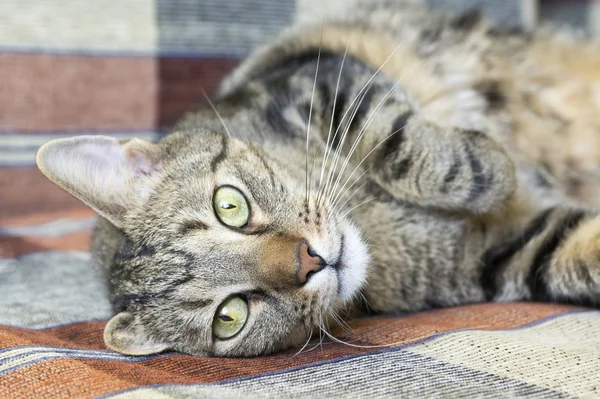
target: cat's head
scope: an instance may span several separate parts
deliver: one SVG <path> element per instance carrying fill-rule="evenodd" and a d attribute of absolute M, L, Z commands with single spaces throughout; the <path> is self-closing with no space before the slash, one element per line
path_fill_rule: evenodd
<path fill-rule="evenodd" d="M 246 142 L 208 131 L 199 131 L 193 134 L 172 134 L 156 144 L 136 139 L 123 142 L 108 137 L 88 136 L 56 140 L 46 144 L 38 152 L 37 163 L 42 172 L 55 183 L 93 208 L 106 220 L 100 224 L 120 234 L 118 242 L 99 245 L 114 258 L 109 274 L 112 302 L 118 313 L 107 323 L 104 342 L 113 350 L 132 355 L 149 354 L 171 349 L 193 354 L 217 356 L 249 356 L 272 352 L 305 341 L 312 328 L 324 322 L 330 312 L 343 306 L 354 298 L 366 279 L 367 251 L 358 231 L 351 222 L 334 211 L 330 199 L 306 188 L 305 175 Z"/>

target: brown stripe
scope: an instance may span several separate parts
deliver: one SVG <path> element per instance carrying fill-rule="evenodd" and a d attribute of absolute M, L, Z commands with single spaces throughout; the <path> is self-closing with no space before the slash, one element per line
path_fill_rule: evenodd
<path fill-rule="evenodd" d="M 20 369 L 0 377 L 0 397 L 24 397 L 33 392 L 43 392 L 52 397 L 66 394 L 71 397 L 96 396 L 127 388 L 137 387 L 150 384 L 181 383 L 211 383 L 285 369 L 377 350 L 354 348 L 335 343 L 326 343 L 319 349 L 293 356 L 297 349 L 267 357 L 247 359 L 204 358 L 181 355 L 160 356 L 137 363 L 130 363 L 114 361 L 63 359 L 44 362 Z M 354 344 L 387 344 L 419 338 L 414 342 L 444 331 L 468 328 L 476 328 L 490 330 L 517 327 L 551 316 L 579 308 L 568 306 L 524 303 L 504 304 L 492 303 L 432 311 L 408 316 L 362 320 L 352 324 L 354 332 L 352 337 L 344 336 L 339 330 L 333 333 L 345 340 L 352 339 Z M 105 323 L 89 322 L 57 327 L 41 331 L 36 331 L 7 327 L 0 327 L 0 347 L 10 347 L 20 345 L 49 345 L 95 349 L 102 348 L 102 329 Z M 29 381 L 23 385 L 17 381 Z"/>
<path fill-rule="evenodd" d="M 234 59 L 196 59 L 174 58 L 161 58 L 159 65 L 160 91 L 159 96 L 159 126 L 171 126 L 183 113 L 194 109 L 205 100 L 202 89 L 210 96 L 216 89 L 223 77 L 237 65 L 239 61 Z"/>
<path fill-rule="evenodd" d="M 86 231 L 82 231 L 58 237 L 0 237 L 0 259 L 5 258 L 11 258 L 30 253 L 61 250 L 62 251 L 70 250 L 81 251 L 88 251 L 90 246 L 91 230 Z"/>
<path fill-rule="evenodd" d="M 107 129 L 123 129 L 152 128 L 156 121 L 156 101 L 158 90 L 156 59 L 149 57 L 106 57 L 66 56 L 39 54 L 5 54 L 0 54 L 0 129 L 13 130 Z"/>
<path fill-rule="evenodd" d="M 0 225 L 6 225 L 8 220 L 33 214 L 39 214 L 47 212 L 54 213 L 58 211 L 77 210 L 88 209 L 85 205 L 58 187 L 41 174 L 37 168 L 33 167 L 7 168 L 0 171 Z"/>

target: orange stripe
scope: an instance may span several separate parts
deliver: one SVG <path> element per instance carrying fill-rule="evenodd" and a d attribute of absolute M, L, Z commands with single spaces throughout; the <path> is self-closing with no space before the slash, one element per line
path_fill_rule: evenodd
<path fill-rule="evenodd" d="M 208 358 L 181 355 L 159 356 L 139 363 L 99 360 L 57 359 L 29 366 L 0 377 L 0 397 L 26 397 L 33 392 L 44 392 L 49 396 L 85 397 L 102 395 L 122 389 L 154 384 L 179 383 L 209 383 L 286 369 L 355 354 L 377 351 L 377 349 L 358 349 L 335 343 L 327 343 L 319 350 L 304 352 L 294 357 L 297 349 L 266 357 L 246 359 Z M 404 317 L 396 317 L 362 320 L 351 324 L 353 331 L 352 337 L 340 330 L 334 332 L 339 338 L 363 344 L 386 344 L 418 338 L 418 340 L 446 331 L 484 326 L 486 330 L 504 329 L 525 325 L 547 317 L 578 309 L 570 306 L 522 303 L 504 304 L 475 305 L 420 313 Z M 53 345 L 97 349 L 102 347 L 102 328 L 105 323 L 91 322 L 62 326 L 42 331 L 34 331 L 0 326 L 0 347 L 9 347 L 19 345 Z"/>
<path fill-rule="evenodd" d="M 0 177 L 0 225 L 8 225 L 7 221 L 16 218 L 55 212 L 88 209 L 79 201 L 58 187 L 41 174 L 36 167 L 26 167 L 1 169 Z"/>
<path fill-rule="evenodd" d="M 90 245 L 91 231 L 84 231 L 70 234 L 59 237 L 0 237 L 0 259 L 5 258 L 12 258 L 30 253 L 50 251 L 65 251 L 69 250 L 88 251 Z"/>

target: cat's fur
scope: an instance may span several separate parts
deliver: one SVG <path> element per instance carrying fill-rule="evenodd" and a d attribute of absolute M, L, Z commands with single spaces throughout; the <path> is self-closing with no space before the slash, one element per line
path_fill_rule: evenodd
<path fill-rule="evenodd" d="M 214 102 L 219 115 L 208 105 L 185 116 L 169 135 L 156 144 L 135 140 L 123 143 L 102 136 L 52 141 L 38 152 L 39 168 L 52 180 L 98 211 L 102 215 L 93 239 L 94 259 L 106 272 L 116 315 L 106 326 L 105 340 L 108 347 L 128 354 L 146 354 L 171 349 L 193 354 L 221 356 L 252 356 L 276 351 L 305 341 L 311 330 L 339 310 L 382 312 L 410 311 L 485 301 L 537 300 L 596 305 L 600 302 L 600 219 L 591 208 L 600 204 L 600 46 L 553 30 L 530 35 L 497 33 L 474 15 L 446 16 L 407 3 L 394 9 L 357 10 L 352 16 L 291 28 L 273 43 L 252 54 L 223 84 Z M 228 228 L 216 220 L 211 199 L 216 186 L 224 184 L 237 186 L 249 199 L 252 215 L 249 225 L 242 230 Z M 245 327 L 233 339 L 219 340 L 210 330 L 217 306 L 231 294 L 242 294 L 249 303 L 250 315 Z M 299 243 L 307 242 L 328 265 L 303 282 L 297 280 Z M 339 162 L 331 166 L 339 147 Z M 325 148 L 331 149 L 323 166 Z"/>

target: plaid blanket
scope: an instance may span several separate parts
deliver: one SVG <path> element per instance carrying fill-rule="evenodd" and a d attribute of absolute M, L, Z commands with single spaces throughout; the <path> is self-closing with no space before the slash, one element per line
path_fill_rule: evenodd
<path fill-rule="evenodd" d="M 315 13 L 314 0 L 253 0 L 177 0 L 99 0 L 84 2 L 77 0 L 32 0 L 24 1 L 0 1 L 0 398 L 105 397 L 181 398 L 188 397 L 487 397 L 600 397 L 600 311 L 565 306 L 534 304 L 485 304 L 392 317 L 362 319 L 332 333 L 346 345 L 330 339 L 314 340 L 300 353 L 295 350 L 257 359 L 225 359 L 201 358 L 172 353 L 143 357 L 129 357 L 107 350 L 102 343 L 102 330 L 112 311 L 99 272 L 89 265 L 89 236 L 95 217 L 92 211 L 51 184 L 34 167 L 34 155 L 38 146 L 49 139 L 80 134 L 107 134 L 122 138 L 158 138 L 169 124 L 203 99 L 202 89 L 211 94 L 224 74 L 231 70 L 249 50 L 268 39 L 293 20 L 295 8 Z M 505 1 L 507 15 L 519 9 L 516 1 Z M 481 1 L 497 7 L 502 2 Z"/>

